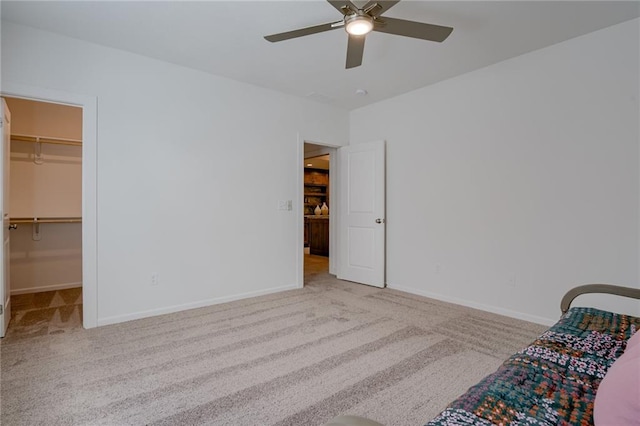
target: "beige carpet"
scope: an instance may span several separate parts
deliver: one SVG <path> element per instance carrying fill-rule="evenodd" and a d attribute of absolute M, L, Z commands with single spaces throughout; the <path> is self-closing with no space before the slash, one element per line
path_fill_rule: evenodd
<path fill-rule="evenodd" d="M 61 334 L 82 326 L 82 287 L 17 295 L 11 296 L 11 318 L 7 332 L 8 341 L 11 341 L 49 334 Z"/>
<path fill-rule="evenodd" d="M 1 344 L 1 420 L 6 425 L 62 425 L 66 424 L 115 425 L 144 424 L 167 425 L 320 425 L 336 415 L 347 413 L 370 417 L 388 425 L 420 425 L 435 416 L 447 403 L 498 366 L 510 354 L 530 342 L 544 327 L 399 292 L 340 282 L 323 271 L 324 259 L 310 256 L 306 264 L 308 285 L 302 289 L 90 330 L 72 330 L 62 334 L 37 336 L 27 339 L 4 339 Z"/>

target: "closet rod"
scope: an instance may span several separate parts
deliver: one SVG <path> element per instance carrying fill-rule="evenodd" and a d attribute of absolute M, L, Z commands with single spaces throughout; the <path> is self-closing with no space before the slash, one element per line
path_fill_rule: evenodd
<path fill-rule="evenodd" d="M 20 218 L 10 218 L 10 224 L 38 223 L 82 223 L 82 217 L 22 217 Z"/>
<path fill-rule="evenodd" d="M 11 136 L 11 140 L 15 141 L 19 141 L 35 143 L 42 143 L 63 145 L 78 146 L 82 146 L 82 140 L 72 139 L 54 138 L 33 136 L 29 135 L 13 134 Z"/>

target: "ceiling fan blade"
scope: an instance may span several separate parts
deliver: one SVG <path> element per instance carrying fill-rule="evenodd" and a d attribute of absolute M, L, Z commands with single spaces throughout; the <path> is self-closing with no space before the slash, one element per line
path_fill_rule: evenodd
<path fill-rule="evenodd" d="M 454 28 L 405 20 L 387 17 L 383 17 L 375 21 L 374 31 L 432 41 L 441 42 L 445 40 L 452 32 Z"/>
<path fill-rule="evenodd" d="M 395 1 L 387 0 L 383 0 L 379 1 L 373 0 L 367 3 L 363 8 L 364 12 L 373 17 L 378 17 L 400 1 L 401 0 L 393 0 Z"/>
<path fill-rule="evenodd" d="M 364 46 L 366 35 L 356 36 L 349 34 L 348 40 L 348 44 L 346 62 L 346 69 L 357 67 L 361 65 L 363 56 Z"/>
<path fill-rule="evenodd" d="M 327 0 L 330 4 L 344 15 L 349 15 L 353 14 L 357 12 L 358 8 L 354 5 L 348 0 Z"/>
<path fill-rule="evenodd" d="M 304 28 L 281 33 L 264 36 L 267 41 L 273 42 L 277 42 L 286 40 L 305 36 L 332 30 L 339 27 L 339 25 L 334 25 L 337 23 L 328 23 Z"/>

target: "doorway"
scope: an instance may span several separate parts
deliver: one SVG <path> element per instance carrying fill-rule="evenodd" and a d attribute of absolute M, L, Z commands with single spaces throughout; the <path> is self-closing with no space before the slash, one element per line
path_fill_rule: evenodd
<path fill-rule="evenodd" d="M 81 216 L 82 220 L 81 227 L 82 246 L 81 250 L 82 278 L 82 299 L 81 320 L 83 328 L 92 328 L 98 326 L 97 269 L 97 135 L 97 98 L 63 91 L 20 84 L 12 82 L 3 82 L 2 98 L 6 97 L 79 107 L 82 112 L 82 139 Z"/>
<path fill-rule="evenodd" d="M 17 338 L 63 333 L 82 326 L 82 108 L 78 107 L 19 98 L 4 97 L 11 116 L 10 136 L 9 187 L 10 242 L 8 272 L 11 307 L 7 336 Z"/>
<path fill-rule="evenodd" d="M 385 167 L 385 141 L 381 140 L 343 146 L 338 149 L 322 145 L 299 142 L 299 161 L 303 162 L 299 167 L 300 195 L 304 196 L 304 174 L 305 158 L 320 157 L 328 153 L 330 160 L 330 180 L 329 207 L 333 215 L 329 215 L 329 273 L 340 279 L 382 288 L 386 286 L 386 251 L 385 184 L 386 180 Z M 301 288 L 304 284 L 304 258 L 300 249 L 297 264 L 298 283 Z M 300 215 L 298 242 L 304 242 L 303 220 L 304 216 Z M 304 199 L 300 199 L 300 203 L 304 206 Z"/>
<path fill-rule="evenodd" d="M 311 281 L 321 279 L 329 274 L 332 266 L 332 258 L 335 254 L 336 245 L 333 237 L 335 228 L 335 216 L 331 215 L 336 197 L 333 190 L 336 180 L 333 173 L 332 167 L 335 163 L 336 148 L 312 143 L 305 142 L 303 160 L 303 206 L 302 211 L 304 226 L 303 251 L 304 255 L 303 268 L 303 280 L 305 285 Z"/>

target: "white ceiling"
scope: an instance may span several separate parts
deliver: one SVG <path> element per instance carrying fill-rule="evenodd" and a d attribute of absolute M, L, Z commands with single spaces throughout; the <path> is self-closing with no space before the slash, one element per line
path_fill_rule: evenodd
<path fill-rule="evenodd" d="M 452 35 L 441 44 L 375 32 L 367 36 L 362 67 L 348 70 L 344 69 L 347 38 L 343 28 L 273 44 L 262 39 L 264 35 L 340 20 L 341 14 L 325 1 L 309 0 L 283 1 L 142 1 L 138 2 L 104 1 L 69 2 L 53 1 L 39 2 L 2 0 L 2 19 L 155 58 L 218 75 L 349 109 L 353 109 L 394 96 L 528 52 L 640 16 L 640 1 L 493 1 L 401 1 L 384 15 L 454 27 Z M 359 97 L 355 92 L 358 88 L 367 89 L 368 95 Z M 365 2 L 353 1 L 360 6 Z"/>

